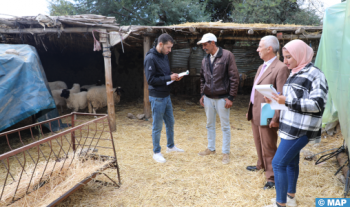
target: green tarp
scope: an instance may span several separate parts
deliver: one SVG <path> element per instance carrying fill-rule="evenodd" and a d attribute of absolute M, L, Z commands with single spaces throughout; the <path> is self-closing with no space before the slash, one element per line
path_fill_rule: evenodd
<path fill-rule="evenodd" d="M 339 120 L 342 133 L 347 145 L 350 146 L 350 68 L 350 1 L 346 1 L 332 6 L 326 9 L 323 21 L 323 31 L 316 59 L 315 65 L 321 69 L 324 73 L 328 82 L 329 89 L 327 106 L 323 116 L 323 125 Z"/>

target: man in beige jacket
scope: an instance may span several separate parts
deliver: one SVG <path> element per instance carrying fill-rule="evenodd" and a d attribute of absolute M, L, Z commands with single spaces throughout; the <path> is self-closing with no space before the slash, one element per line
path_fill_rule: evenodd
<path fill-rule="evenodd" d="M 260 123 L 261 103 L 265 103 L 264 96 L 255 90 L 255 85 L 272 84 L 277 91 L 278 92 L 282 93 L 282 89 L 290 73 L 290 71 L 285 64 L 280 61 L 276 56 L 279 50 L 279 40 L 274 36 L 264 36 L 260 42 L 257 51 L 260 57 L 264 62 L 259 68 L 255 77 L 248 110 L 247 118 L 251 123 L 258 159 L 256 166 L 248 166 L 246 170 L 253 171 L 264 169 L 267 182 L 264 187 L 264 190 L 269 189 L 274 187 L 274 175 L 272 167 L 272 161 L 277 149 L 277 139 L 278 137 L 277 132 L 279 124 L 279 117 L 280 111 L 276 110 L 275 114 L 270 123 L 269 126 L 261 126 Z"/>

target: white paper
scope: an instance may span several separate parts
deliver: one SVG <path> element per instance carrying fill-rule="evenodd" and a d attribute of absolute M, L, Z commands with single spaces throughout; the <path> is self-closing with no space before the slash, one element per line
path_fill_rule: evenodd
<path fill-rule="evenodd" d="M 271 109 L 278 110 L 288 110 L 288 106 L 287 108 L 284 104 L 280 104 L 272 98 L 275 97 L 271 94 L 278 94 L 278 93 L 274 87 L 270 84 L 265 84 L 267 85 L 255 85 L 255 89 L 260 93 L 271 100 L 273 101 L 270 103 L 271 107 Z"/>
<path fill-rule="evenodd" d="M 178 74 L 178 77 L 183 77 L 181 76 L 189 75 L 189 71 L 188 70 L 184 72 Z M 169 85 L 175 81 L 172 80 L 170 81 L 169 82 L 168 80 L 167 85 Z"/>

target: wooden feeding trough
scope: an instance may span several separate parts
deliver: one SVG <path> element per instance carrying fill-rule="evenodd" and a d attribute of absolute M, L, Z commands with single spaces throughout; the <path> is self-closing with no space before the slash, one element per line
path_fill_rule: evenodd
<path fill-rule="evenodd" d="M 116 153 L 109 121 L 107 115 L 97 115 L 97 118 L 90 114 L 78 113 L 73 113 L 67 115 L 6 132 L 0 134 L 0 140 L 4 146 L 0 149 L 8 151 L 0 155 L 0 206 L 55 206 L 81 187 L 85 184 L 94 179 L 98 175 L 104 175 L 105 181 L 99 181 L 106 185 L 109 184 L 118 187 L 120 186 L 120 176 Z M 116 169 L 117 182 L 112 179 L 111 176 L 102 172 L 108 169 Z M 51 130 L 53 125 L 59 126 L 60 130 L 55 132 Z"/>

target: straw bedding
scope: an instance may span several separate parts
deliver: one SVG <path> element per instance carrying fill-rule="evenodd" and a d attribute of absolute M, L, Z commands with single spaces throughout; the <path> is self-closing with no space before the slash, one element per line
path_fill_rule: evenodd
<path fill-rule="evenodd" d="M 172 97 L 175 120 L 175 144 L 180 148 L 184 149 L 185 153 L 165 153 L 166 145 L 166 137 L 164 125 L 161 137 L 162 152 L 167 162 L 163 164 L 157 163 L 152 159 L 152 143 L 151 134 L 152 122 L 126 118 L 128 113 L 138 114 L 143 112 L 143 105 L 139 103 L 130 103 L 118 105 L 116 113 L 117 125 L 117 132 L 113 133 L 118 157 L 118 161 L 121 171 L 121 188 L 110 187 L 91 182 L 70 196 L 63 202 L 59 206 L 191 206 L 260 206 L 269 205 L 271 198 L 275 198 L 275 190 L 262 190 L 265 183 L 265 176 L 263 172 L 250 172 L 246 170 L 246 165 L 255 165 L 257 158 L 250 122 L 246 121 L 245 116 L 250 96 L 239 96 L 235 101 L 230 113 L 231 131 L 231 162 L 227 165 L 223 165 L 221 152 L 222 142 L 222 135 L 219 118 L 217 118 L 216 143 L 217 154 L 201 158 L 197 153 L 207 148 L 206 127 L 206 118 L 203 108 L 196 103 L 189 105 L 188 102 L 179 97 Z M 343 192 L 343 184 L 333 175 L 339 166 L 334 158 L 318 166 L 314 166 L 314 161 L 304 160 L 302 152 L 300 163 L 300 175 L 297 189 L 298 205 L 304 207 L 314 206 L 316 197 L 341 197 Z M 343 139 L 340 133 L 323 139 L 321 143 L 316 145 L 308 145 L 305 149 L 315 153 L 341 146 Z M 116 179 L 117 172 L 113 168 L 105 171 L 112 178 Z M 102 176 L 98 176 L 97 179 L 109 181 Z M 99 154 L 104 154 L 102 149 Z"/>
<path fill-rule="evenodd" d="M 131 104 L 117 105 L 117 132 L 113 133 L 117 149 L 118 160 L 121 170 L 122 185 L 120 189 L 112 187 L 106 187 L 92 182 L 72 195 L 59 206 L 68 206 L 260 206 L 269 205 L 271 198 L 275 197 L 275 190 L 262 190 L 265 183 L 265 177 L 263 172 L 250 172 L 245 169 L 247 165 L 255 165 L 257 157 L 250 124 L 245 118 L 249 96 L 240 96 L 234 103 L 230 113 L 231 129 L 231 162 L 227 165 L 223 165 L 221 152 L 222 138 L 219 119 L 217 117 L 217 134 L 216 155 L 205 157 L 198 157 L 198 153 L 207 147 L 206 130 L 206 118 L 203 108 L 197 104 L 189 105 L 180 98 L 172 98 L 175 120 L 175 142 L 178 147 L 184 149 L 185 153 L 165 153 L 166 145 L 165 126 L 162 131 L 161 140 L 162 152 L 167 162 L 163 164 L 157 163 L 152 159 L 151 121 L 142 121 L 125 117 L 130 113 L 137 114 L 142 113 L 143 104 Z M 299 206 L 304 207 L 314 206 L 316 197 L 341 197 L 343 192 L 343 184 L 333 175 L 339 166 L 334 158 L 319 166 L 315 166 L 313 161 L 304 160 L 301 153 L 300 170 L 300 176 L 297 189 L 298 202 Z M 316 145 L 308 145 L 305 149 L 315 153 L 341 146 L 343 139 L 339 133 L 331 137 L 323 138 L 321 143 Z M 116 170 L 108 170 L 108 175 L 116 176 Z"/>

